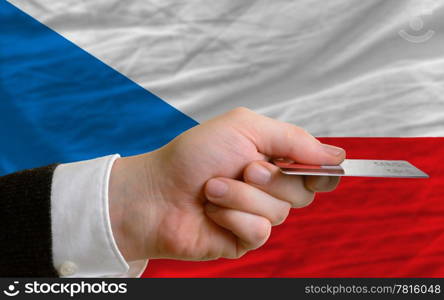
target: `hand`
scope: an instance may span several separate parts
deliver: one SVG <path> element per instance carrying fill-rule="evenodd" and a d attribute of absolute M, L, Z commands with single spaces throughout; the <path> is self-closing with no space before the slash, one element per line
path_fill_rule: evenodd
<path fill-rule="evenodd" d="M 303 207 L 313 202 L 315 191 L 331 191 L 338 183 L 337 177 L 314 177 L 286 176 L 280 173 L 277 167 L 268 162 L 268 158 L 288 158 L 301 163 L 321 165 L 336 165 L 342 162 L 345 156 L 345 150 L 336 147 L 322 144 L 301 128 L 256 114 L 244 108 L 238 108 L 189 130 L 179 136 L 162 148 L 150 153 L 117 159 L 113 166 L 109 185 L 110 216 L 113 233 L 120 251 L 128 261 L 145 258 L 172 258 L 190 260 L 204 260 L 220 258 L 238 258 L 250 250 L 258 248 L 269 238 L 271 226 L 281 224 L 287 216 L 291 207 Z"/>

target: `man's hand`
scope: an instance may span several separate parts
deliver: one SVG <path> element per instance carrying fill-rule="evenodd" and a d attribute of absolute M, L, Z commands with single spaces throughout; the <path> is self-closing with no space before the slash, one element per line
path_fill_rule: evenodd
<path fill-rule="evenodd" d="M 269 158 L 288 158 L 301 163 L 320 165 L 336 165 L 342 162 L 346 152 L 339 148 L 322 144 L 301 128 L 256 114 L 244 108 L 238 108 L 189 130 L 179 136 L 162 148 L 146 154 L 117 159 L 112 169 L 109 191 L 111 224 L 113 232 L 120 251 L 128 261 L 145 258 L 172 258 L 190 260 L 206 260 L 220 258 L 238 258 L 250 250 L 260 247 L 268 239 L 272 226 L 280 224 L 285 220 L 291 207 L 303 207 L 313 202 L 315 191 L 331 191 L 338 183 L 337 177 L 312 177 L 286 176 L 280 173 L 278 168 L 268 162 Z"/>

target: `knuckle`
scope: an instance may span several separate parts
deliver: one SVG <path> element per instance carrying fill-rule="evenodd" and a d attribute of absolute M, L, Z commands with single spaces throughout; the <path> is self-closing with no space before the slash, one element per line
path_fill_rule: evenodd
<path fill-rule="evenodd" d="M 305 207 L 309 205 L 313 202 L 315 197 L 315 193 L 309 193 L 308 195 L 301 199 L 295 200 L 297 201 L 291 202 L 293 203 L 292 207 L 295 208 L 301 208 Z"/>
<path fill-rule="evenodd" d="M 305 128 L 294 125 L 292 125 L 293 129 L 295 134 L 300 135 L 306 135 L 312 137 L 312 134 L 305 129 Z"/>
<path fill-rule="evenodd" d="M 290 209 L 290 205 L 289 205 L 284 208 L 282 208 L 276 212 L 274 216 L 273 217 L 272 221 L 271 221 L 273 226 L 279 225 L 283 223 L 285 221 L 289 214 Z"/>
<path fill-rule="evenodd" d="M 304 134 L 307 132 L 302 128 L 292 124 L 286 123 L 287 124 L 286 128 L 287 132 L 287 135 L 292 138 L 299 135 Z"/>
<path fill-rule="evenodd" d="M 253 112 L 249 109 L 245 107 L 239 106 L 241 107 L 237 107 L 231 110 L 229 113 L 230 114 L 234 116 L 242 116 L 247 115 L 252 113 Z"/>
<path fill-rule="evenodd" d="M 287 124 L 286 129 L 286 136 L 288 140 L 288 142 L 292 142 L 301 137 L 303 137 L 305 136 L 317 141 L 308 131 L 303 128 L 292 124 L 286 123 Z"/>
<path fill-rule="evenodd" d="M 238 259 L 244 256 L 248 251 L 249 250 L 243 249 L 238 249 L 233 258 L 236 259 Z"/>
<path fill-rule="evenodd" d="M 268 238 L 271 232 L 271 225 L 269 221 L 267 219 L 263 218 L 264 219 L 259 222 L 252 228 L 251 237 L 251 249 L 255 249 L 263 245 Z"/>
<path fill-rule="evenodd" d="M 291 154 L 296 152 L 295 148 L 298 144 L 294 142 L 297 140 L 301 133 L 301 128 L 298 127 L 291 124 L 285 123 L 283 123 L 287 125 L 284 127 L 285 137 L 285 141 L 287 145 L 289 145 L 288 153 L 289 157 Z"/>

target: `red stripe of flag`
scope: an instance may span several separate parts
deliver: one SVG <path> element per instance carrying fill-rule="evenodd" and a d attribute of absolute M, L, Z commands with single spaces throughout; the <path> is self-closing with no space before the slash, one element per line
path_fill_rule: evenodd
<path fill-rule="evenodd" d="M 188 262 L 169 260 L 151 260 L 144 274 L 145 277 L 444 277 L 444 138 L 321 138 L 323 142 L 341 146 L 347 150 L 348 158 L 407 160 L 431 175 L 431 179 L 389 179 L 367 178 L 343 178 L 339 188 L 332 193 L 320 194 L 311 206 L 301 209 L 293 210 L 285 223 L 274 228 L 270 240 L 262 247 L 237 260 L 222 259 L 208 262 Z"/>

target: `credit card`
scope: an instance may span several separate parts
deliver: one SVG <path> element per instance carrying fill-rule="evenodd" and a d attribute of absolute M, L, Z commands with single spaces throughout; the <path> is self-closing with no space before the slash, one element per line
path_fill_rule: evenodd
<path fill-rule="evenodd" d="M 273 161 L 274 164 L 280 168 L 282 173 L 289 175 L 326 176 L 339 176 L 362 177 L 378 177 L 401 178 L 430 178 L 427 174 L 410 163 L 403 160 L 376 160 L 354 159 L 346 159 L 342 164 L 335 166 L 320 166 L 300 164 L 289 160 L 282 159 L 278 159 Z"/>

